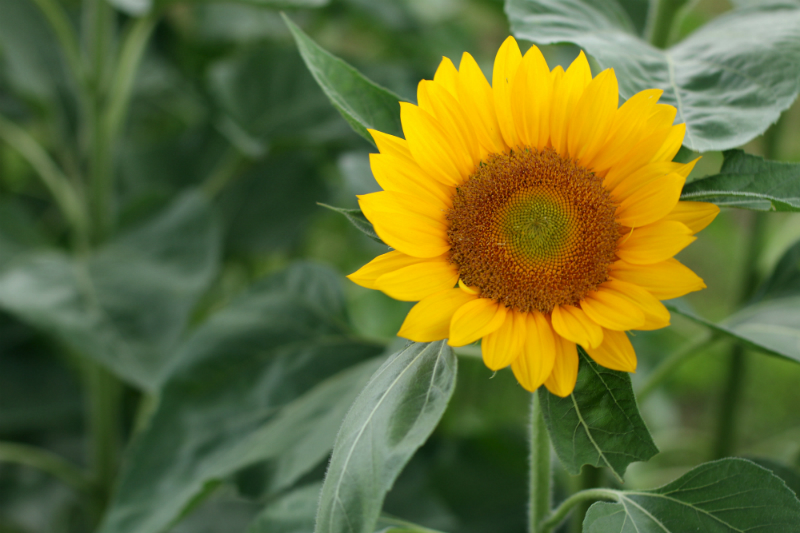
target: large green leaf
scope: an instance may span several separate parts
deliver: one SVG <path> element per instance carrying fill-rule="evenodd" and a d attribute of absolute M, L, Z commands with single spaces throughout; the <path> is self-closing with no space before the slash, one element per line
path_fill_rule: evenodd
<path fill-rule="evenodd" d="M 664 303 L 668 309 L 707 327 L 716 332 L 744 343 L 754 349 L 800 362 L 800 297 L 781 298 L 749 306 L 718 324 L 698 316 L 682 299 Z"/>
<path fill-rule="evenodd" d="M 121 236 L 86 259 L 74 258 L 55 252 L 31 252 L 8 264 L 0 274 L 0 307 L 56 338 L 78 352 L 93 358 L 133 385 L 146 389 L 155 389 L 180 341 L 195 303 L 216 275 L 219 261 L 220 228 L 209 202 L 197 192 L 185 195 L 148 223 Z"/>
<path fill-rule="evenodd" d="M 213 316 L 184 343 L 162 391 L 159 406 L 149 424 L 128 452 L 117 493 L 100 531 L 111 533 L 153 533 L 161 531 L 210 483 L 260 461 L 273 460 L 280 486 L 288 486 L 322 460 L 331 448 L 339 426 L 355 396 L 381 361 L 373 358 L 384 348 L 352 337 L 346 325 L 339 276 L 325 268 L 307 264 L 298 264 L 255 285 L 226 309 Z"/>
<path fill-rule="evenodd" d="M 777 298 L 795 296 L 800 296 L 800 240 L 788 249 L 780 259 L 767 279 L 761 285 L 758 289 L 753 299 L 755 301 L 767 300 Z"/>
<path fill-rule="evenodd" d="M 348 64 L 321 48 L 288 18 L 284 14 L 284 19 L 294 37 L 301 55 L 310 71 L 331 102 L 355 131 L 371 143 L 375 143 L 366 129 L 374 129 L 397 136 L 402 136 L 402 129 L 400 119 L 400 97 L 370 81 Z"/>
<path fill-rule="evenodd" d="M 589 510 L 583 524 L 584 533 L 685 533 L 691 531 L 710 533 L 729 533 L 749 531 L 794 532 L 800 522 L 800 502 L 783 481 L 764 468 L 744 459 L 724 459 L 698 466 L 677 480 L 658 489 L 643 491 L 611 491 L 618 503 L 596 502 Z"/>
<path fill-rule="evenodd" d="M 572 42 L 583 48 L 594 57 L 602 68 L 615 68 L 621 94 L 625 99 L 644 89 L 659 88 L 664 90 L 662 101 L 678 108 L 677 121 L 688 125 L 684 145 L 698 151 L 729 149 L 744 144 L 767 129 L 795 99 L 800 89 L 800 7 L 787 5 L 737 10 L 723 15 L 704 26 L 679 43 L 666 50 L 655 48 L 636 35 L 634 25 L 617 0 L 598 2 L 586 0 L 506 0 L 506 10 L 515 36 L 542 44 Z"/>
<path fill-rule="evenodd" d="M 372 377 L 353 405 L 344 421 L 337 437 L 332 457 L 322 490 L 315 531 L 319 533 L 373 533 L 381 510 L 384 498 L 405 465 L 414 453 L 427 439 L 441 418 L 454 388 L 457 359 L 444 340 L 428 344 L 413 343 L 390 357 Z"/>
<path fill-rule="evenodd" d="M 763 211 L 800 211 L 800 164 L 766 160 L 761 157 L 747 154 L 740 150 L 731 150 L 724 153 L 724 162 L 718 174 L 694 181 L 685 186 L 681 196 L 682 200 L 711 202 L 721 206 L 739 207 Z"/>
<path fill-rule="evenodd" d="M 628 373 L 609 370 L 596 363 L 580 349 L 580 367 L 574 392 L 566 398 L 560 398 L 543 389 L 538 392 L 548 430 L 556 453 L 567 471 L 574 475 L 579 474 L 582 466 L 586 464 L 611 469 L 620 482 L 628 465 L 636 461 L 646 461 L 659 452 L 646 426 L 640 415 Z"/>

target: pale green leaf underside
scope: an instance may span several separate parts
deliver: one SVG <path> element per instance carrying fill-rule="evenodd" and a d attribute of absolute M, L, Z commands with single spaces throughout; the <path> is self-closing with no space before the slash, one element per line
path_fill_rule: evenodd
<path fill-rule="evenodd" d="M 698 151 L 729 149 L 743 144 L 765 131 L 796 98 L 800 87 L 800 6 L 784 5 L 733 11 L 720 16 L 669 49 L 663 50 L 654 47 L 635 34 L 629 17 L 616 1 L 592 2 L 588 0 L 506 0 L 506 9 L 514 36 L 541 44 L 572 42 L 585 49 L 604 68 L 614 68 L 618 78 L 621 96 L 627 98 L 644 89 L 659 88 L 664 90 L 662 101 L 678 108 L 676 122 L 688 125 L 684 145 Z"/>
<path fill-rule="evenodd" d="M 749 306 L 720 323 L 714 323 L 699 316 L 682 301 L 676 300 L 664 303 L 668 309 L 707 327 L 716 332 L 744 343 L 754 349 L 800 362 L 800 297 L 780 298 Z"/>
<path fill-rule="evenodd" d="M 457 359 L 445 340 L 428 344 L 415 343 L 391 356 L 373 376 L 357 398 L 343 423 L 337 438 L 322 490 L 316 525 L 315 533 L 373 533 L 381 510 L 384 498 L 405 465 L 414 453 L 425 441 L 436 426 L 446 407 L 455 385 Z"/>
<path fill-rule="evenodd" d="M 766 160 L 761 157 L 747 154 L 740 150 L 732 150 L 724 152 L 724 162 L 718 174 L 694 181 L 685 186 L 681 196 L 681 200 L 711 202 L 721 206 L 737 207 L 765 211 L 800 211 L 800 164 Z"/>
<path fill-rule="evenodd" d="M 567 471 L 574 475 L 579 473 L 584 464 L 609 468 L 620 481 L 628 465 L 636 461 L 645 461 L 659 452 L 639 413 L 628 373 L 610 370 L 598 365 L 580 349 L 580 367 L 574 392 L 566 398 L 560 398 L 551 394 L 542 388 L 539 392 L 545 419 L 554 449 Z"/>
<path fill-rule="evenodd" d="M 646 491 L 613 491 L 619 503 L 596 503 L 589 510 L 583 524 L 583 533 L 685 533 L 691 531 L 707 533 L 730 533 L 761 532 L 792 533 L 800 522 L 800 503 L 784 482 L 769 471 L 747 460 L 730 458 L 704 464 L 695 468 L 677 480 L 658 489 Z"/>

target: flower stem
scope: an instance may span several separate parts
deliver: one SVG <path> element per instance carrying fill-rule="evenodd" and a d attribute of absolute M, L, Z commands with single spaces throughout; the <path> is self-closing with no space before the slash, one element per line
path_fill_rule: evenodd
<path fill-rule="evenodd" d="M 8 442 L 0 442 L 0 462 L 6 462 L 19 464 L 31 467 L 54 476 L 73 488 L 80 492 L 91 492 L 93 487 L 89 479 L 80 469 L 61 457 L 48 451 L 32 446 Z"/>
<path fill-rule="evenodd" d="M 675 18 L 683 6 L 686 4 L 687 0 L 658 0 L 655 10 L 655 16 L 650 27 L 651 29 L 649 39 L 652 44 L 659 48 L 666 48 L 669 42 L 672 31 Z"/>
<path fill-rule="evenodd" d="M 531 398 L 530 421 L 530 450 L 529 477 L 530 500 L 529 533 L 537 533 L 539 523 L 550 513 L 551 505 L 551 476 L 550 453 L 550 443 L 538 394 L 534 393 Z"/>
<path fill-rule="evenodd" d="M 95 505 L 95 513 L 98 520 L 108 501 L 114 481 L 117 467 L 120 446 L 119 415 L 122 388 L 119 380 L 106 369 L 90 359 L 85 359 L 85 368 L 86 388 L 88 393 L 87 410 L 87 420 L 91 437 L 90 461 L 94 482 L 98 489 Z"/>
<path fill-rule="evenodd" d="M 572 508 L 579 504 L 587 501 L 602 500 L 619 501 L 618 492 L 612 489 L 597 488 L 580 491 L 574 494 L 561 503 L 558 507 L 546 516 L 539 526 L 538 533 L 549 533 L 564 520 Z"/>

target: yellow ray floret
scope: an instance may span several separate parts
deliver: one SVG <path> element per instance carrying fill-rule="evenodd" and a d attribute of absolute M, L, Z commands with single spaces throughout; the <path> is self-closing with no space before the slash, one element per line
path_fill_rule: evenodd
<path fill-rule="evenodd" d="M 658 329 L 669 325 L 670 314 L 660 301 L 705 288 L 702 279 L 672 257 L 695 240 L 694 235 L 711 222 L 720 210 L 712 204 L 679 201 L 681 190 L 696 161 L 685 164 L 672 162 L 683 141 L 685 124 L 674 124 L 676 108 L 658 103 L 662 90 L 643 90 L 619 106 L 618 85 L 613 69 L 593 76 L 582 51 L 568 68 L 551 69 L 535 45 L 523 54 L 510 36 L 497 51 L 490 84 L 473 57 L 465 52 L 458 67 L 444 57 L 432 79 L 418 85 L 418 105 L 400 103 L 404 139 L 370 130 L 380 152 L 369 157 L 372 170 L 383 191 L 358 197 L 363 212 L 392 251 L 378 257 L 348 277 L 358 285 L 382 291 L 397 300 L 415 301 L 398 334 L 419 343 L 445 339 L 454 347 L 482 340 L 483 362 L 494 371 L 510 366 L 519 383 L 530 392 L 543 385 L 554 394 L 567 397 L 575 386 L 579 363 L 578 346 L 599 364 L 613 370 L 635 372 L 637 358 L 626 331 Z"/>

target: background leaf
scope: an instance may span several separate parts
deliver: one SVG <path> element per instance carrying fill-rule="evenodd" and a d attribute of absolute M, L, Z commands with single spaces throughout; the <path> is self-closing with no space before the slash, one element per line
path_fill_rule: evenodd
<path fill-rule="evenodd" d="M 800 164 L 766 160 L 761 157 L 747 154 L 740 150 L 725 151 L 722 168 L 718 174 L 693 181 L 685 186 L 681 196 L 681 200 L 711 202 L 721 206 L 737 207 L 765 211 L 800 211 Z"/>
<path fill-rule="evenodd" d="M 145 224 L 122 235 L 85 260 L 54 252 L 33 252 L 21 256 L 0 273 L 0 307 L 32 325 L 56 337 L 75 351 L 93 358 L 129 383 L 145 389 L 155 389 L 183 334 L 194 306 L 218 271 L 220 228 L 209 202 L 200 193 L 188 193 L 177 200 L 163 212 Z"/>
<path fill-rule="evenodd" d="M 351 224 L 365 235 L 371 239 L 382 244 L 383 242 L 374 230 L 372 223 L 368 220 L 360 209 L 349 209 L 336 207 L 320 203 L 319 205 L 325 208 L 341 214 L 345 216 Z"/>
<path fill-rule="evenodd" d="M 400 121 L 400 97 L 370 81 L 349 65 L 321 48 L 295 25 L 288 17 L 283 16 L 294 37 L 301 55 L 310 71 L 331 102 L 357 133 L 374 145 L 373 141 L 367 129 L 374 129 L 397 136 L 402 136 L 402 127 Z"/>
<path fill-rule="evenodd" d="M 119 533 L 153 533 L 163 530 L 211 481 L 221 479 L 248 465 L 267 459 L 275 460 L 279 486 L 288 486 L 323 459 L 330 449 L 340 423 L 353 399 L 380 362 L 368 359 L 378 354 L 383 348 L 351 337 L 346 326 L 338 276 L 324 268 L 308 264 L 297 264 L 256 284 L 235 302 L 202 325 L 182 347 L 153 418 L 129 450 L 118 491 L 100 531 Z"/>
<path fill-rule="evenodd" d="M 594 57 L 602 68 L 614 68 L 619 81 L 620 94 L 626 99 L 643 89 L 658 88 L 665 90 L 661 101 L 679 109 L 675 122 L 688 124 L 684 144 L 695 151 L 722 150 L 742 145 L 766 130 L 795 99 L 800 89 L 800 7 L 787 5 L 738 10 L 720 16 L 667 50 L 658 49 L 636 36 L 634 24 L 616 0 L 593 2 L 586 0 L 506 0 L 506 9 L 514 36 L 541 44 L 568 42 L 577 44 Z"/>
<path fill-rule="evenodd" d="M 570 474 L 577 475 L 585 464 L 611 469 L 620 482 L 628 465 L 636 461 L 646 461 L 659 452 L 640 415 L 628 373 L 610 370 L 595 363 L 583 350 L 579 348 L 580 366 L 574 393 L 565 398 L 560 398 L 543 389 L 539 389 L 539 397 L 552 444 L 562 464 Z"/>
<path fill-rule="evenodd" d="M 386 494 L 405 465 L 414 453 L 427 439 L 436 426 L 446 407 L 454 388 L 457 362 L 455 355 L 444 340 L 428 344 L 414 343 L 390 357 L 372 377 L 351 408 L 340 429 L 322 490 L 315 531 L 319 533 L 373 533 Z"/>
<path fill-rule="evenodd" d="M 619 503 L 596 502 L 588 511 L 582 528 L 585 533 L 683 533 L 689 531 L 726 532 L 760 530 L 769 531 L 792 531 L 800 521 L 800 503 L 783 481 L 767 470 L 747 460 L 730 458 L 703 464 L 673 482 L 658 489 L 643 491 L 615 491 L 619 497 Z"/>

